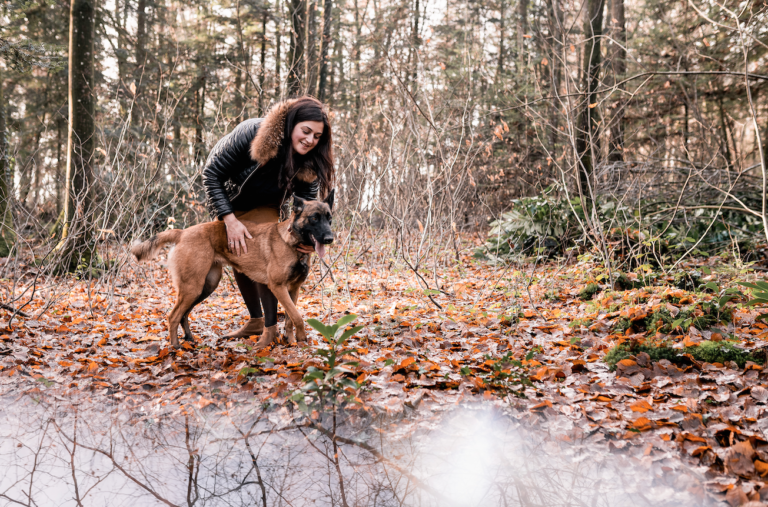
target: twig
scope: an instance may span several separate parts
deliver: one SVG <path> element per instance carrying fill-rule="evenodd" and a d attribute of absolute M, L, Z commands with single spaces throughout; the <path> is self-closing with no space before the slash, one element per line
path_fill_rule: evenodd
<path fill-rule="evenodd" d="M 17 315 L 19 315 L 25 318 L 29 318 L 30 316 L 24 312 L 9 305 L 2 303 L 0 303 L 0 308 L 10 311 Z"/>

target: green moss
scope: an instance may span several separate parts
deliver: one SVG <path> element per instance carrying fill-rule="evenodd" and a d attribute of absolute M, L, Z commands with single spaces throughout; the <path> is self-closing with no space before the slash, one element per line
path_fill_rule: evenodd
<path fill-rule="evenodd" d="M 628 318 L 624 317 L 620 317 L 616 322 L 614 326 L 614 332 L 619 333 L 623 333 L 632 327 L 632 322 Z"/>
<path fill-rule="evenodd" d="M 643 282 L 639 280 L 631 280 L 625 273 L 620 273 L 616 279 L 614 285 L 615 290 L 622 291 L 641 288 L 645 286 Z"/>
<path fill-rule="evenodd" d="M 692 271 L 690 272 L 682 272 L 675 274 L 673 280 L 674 286 L 680 289 L 688 291 L 695 291 L 701 284 L 701 273 L 698 271 Z"/>
<path fill-rule="evenodd" d="M 721 308 L 709 302 L 701 304 L 703 315 L 695 316 L 696 306 L 690 306 L 682 309 L 675 317 L 665 308 L 661 308 L 644 319 L 632 322 L 625 318 L 619 318 L 614 327 L 614 332 L 624 332 L 632 326 L 638 332 L 657 333 L 669 334 L 680 328 L 685 333 L 692 326 L 700 330 L 709 329 L 718 324 L 730 322 L 733 317 L 733 308 L 728 306 Z"/>
<path fill-rule="evenodd" d="M 676 365 L 686 365 L 691 363 L 683 354 L 689 354 L 698 361 L 712 363 L 724 363 L 730 361 L 735 362 L 740 368 L 744 367 L 748 360 L 758 364 L 763 364 L 763 358 L 741 349 L 728 342 L 722 342 L 703 341 L 698 346 L 681 349 L 675 349 L 665 346 L 660 347 L 641 345 L 631 349 L 628 345 L 624 344 L 612 348 L 605 356 L 603 360 L 613 370 L 618 362 L 629 357 L 643 352 L 647 353 L 653 362 L 666 359 Z"/>
<path fill-rule="evenodd" d="M 588 284 L 579 292 L 579 298 L 585 301 L 591 300 L 594 296 L 596 294 L 600 291 L 600 289 L 597 283 L 592 282 Z"/>

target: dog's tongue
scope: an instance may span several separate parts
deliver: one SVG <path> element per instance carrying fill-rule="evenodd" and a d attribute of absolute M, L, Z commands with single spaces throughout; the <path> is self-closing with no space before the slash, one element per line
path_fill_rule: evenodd
<path fill-rule="evenodd" d="M 318 255 L 321 259 L 324 257 L 325 253 L 325 245 L 320 243 L 312 236 L 314 243 L 315 250 Z"/>

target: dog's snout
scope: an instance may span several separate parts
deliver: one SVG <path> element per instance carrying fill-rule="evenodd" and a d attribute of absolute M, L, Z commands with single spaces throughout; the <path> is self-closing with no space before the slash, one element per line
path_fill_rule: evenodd
<path fill-rule="evenodd" d="M 329 244 L 333 243 L 334 239 L 333 235 L 331 233 L 330 235 L 324 236 L 321 241 L 324 244 Z"/>

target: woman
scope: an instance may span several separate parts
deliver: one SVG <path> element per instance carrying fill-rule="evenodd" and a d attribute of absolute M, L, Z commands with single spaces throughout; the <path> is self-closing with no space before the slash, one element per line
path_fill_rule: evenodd
<path fill-rule="evenodd" d="M 229 248 L 236 256 L 247 253 L 246 238 L 252 238 L 241 221 L 257 223 L 278 222 L 280 207 L 294 194 L 304 199 L 313 200 L 328 193 L 332 187 L 334 178 L 331 127 L 322 103 L 310 96 L 284 101 L 275 105 L 263 119 L 252 119 L 244 121 L 216 144 L 210 153 L 203 171 L 203 181 L 209 210 L 214 217 L 225 222 Z M 263 334 L 265 327 L 277 326 L 277 300 L 267 286 L 255 282 L 235 270 L 234 276 L 250 315 L 250 320 L 240 329 L 224 337 L 239 338 Z M 311 247 L 300 246 L 299 250 L 305 253 L 314 252 Z"/>

